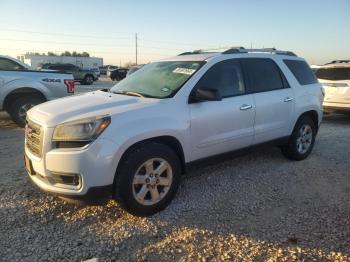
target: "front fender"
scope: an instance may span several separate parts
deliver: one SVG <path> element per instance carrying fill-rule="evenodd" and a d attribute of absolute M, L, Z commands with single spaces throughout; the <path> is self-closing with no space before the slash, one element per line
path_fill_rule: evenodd
<path fill-rule="evenodd" d="M 123 153 L 129 148 L 136 143 L 149 139 L 164 136 L 169 136 L 174 138 L 178 140 L 182 147 L 184 152 L 185 162 L 189 157 L 185 152 L 190 152 L 187 147 L 189 146 L 188 136 L 189 128 L 189 124 L 180 119 L 175 118 L 155 117 L 151 117 L 143 120 L 139 119 L 135 119 L 131 118 L 130 121 L 123 122 L 116 120 L 114 124 L 112 118 L 112 126 L 108 128 L 107 132 L 102 134 L 106 137 L 113 140 L 122 147 Z"/>

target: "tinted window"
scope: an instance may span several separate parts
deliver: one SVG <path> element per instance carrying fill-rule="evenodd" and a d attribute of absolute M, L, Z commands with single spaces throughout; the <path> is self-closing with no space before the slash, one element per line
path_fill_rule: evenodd
<path fill-rule="evenodd" d="M 293 74 L 298 81 L 300 85 L 305 85 L 317 83 L 317 80 L 314 73 L 305 61 L 295 60 L 284 60 L 284 62 Z"/>
<path fill-rule="evenodd" d="M 51 65 L 50 64 L 49 69 L 54 70 L 62 70 L 62 67 L 59 65 Z"/>
<path fill-rule="evenodd" d="M 218 63 L 209 69 L 199 81 L 196 85 L 196 88 L 208 88 L 215 89 L 219 91 L 222 97 L 228 97 L 243 94 L 245 93 L 243 78 L 239 61 L 237 60 L 227 60 Z"/>
<path fill-rule="evenodd" d="M 350 67 L 347 68 L 345 67 L 341 68 L 321 68 L 316 71 L 316 74 L 317 78 L 331 80 L 337 81 L 338 80 L 350 80 Z"/>
<path fill-rule="evenodd" d="M 79 70 L 79 67 L 72 65 L 67 65 L 63 68 L 65 68 L 65 70 L 70 70 L 75 71 Z"/>
<path fill-rule="evenodd" d="M 276 64 L 270 59 L 242 59 L 241 61 L 244 69 L 249 80 L 249 92 L 258 92 L 269 91 L 279 89 L 286 87 L 282 78 L 281 74 L 282 74 Z"/>
<path fill-rule="evenodd" d="M 20 64 L 16 63 L 15 62 L 5 58 L 0 58 L 0 70 L 20 70 L 25 69 Z"/>

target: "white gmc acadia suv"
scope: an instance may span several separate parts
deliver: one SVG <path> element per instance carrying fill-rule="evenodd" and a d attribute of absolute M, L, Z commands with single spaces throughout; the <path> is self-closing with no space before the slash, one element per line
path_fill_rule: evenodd
<path fill-rule="evenodd" d="M 323 96 L 320 84 L 306 62 L 291 52 L 272 49 L 246 49 L 239 47 L 220 52 L 207 53 L 198 51 L 184 53 L 178 56 L 146 65 L 110 89 L 98 91 L 44 103 L 28 111 L 25 133 L 25 165 L 31 180 L 43 190 L 65 198 L 84 199 L 99 198 L 108 195 L 118 200 L 125 209 L 133 214 L 141 216 L 151 215 L 165 208 L 176 194 L 180 179 L 188 163 L 220 154 L 272 141 L 281 148 L 284 155 L 293 160 L 304 160 L 312 150 L 317 132 L 323 116 L 322 109 Z"/>

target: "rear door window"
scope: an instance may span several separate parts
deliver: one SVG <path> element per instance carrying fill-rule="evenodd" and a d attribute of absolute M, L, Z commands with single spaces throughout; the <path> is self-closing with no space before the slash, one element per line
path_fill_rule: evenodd
<path fill-rule="evenodd" d="M 16 70 L 23 70 L 24 68 L 23 66 L 17 63 L 15 63 L 15 62 L 5 58 L 0 58 L 0 70 L 11 70 L 9 71 Z"/>
<path fill-rule="evenodd" d="M 304 85 L 313 84 L 318 82 L 316 77 L 314 73 L 305 61 L 299 60 L 284 60 L 284 62 L 292 73 L 299 83 L 300 85 Z"/>
<path fill-rule="evenodd" d="M 240 59 L 247 79 L 249 84 L 248 87 L 248 93 L 255 93 L 276 90 L 286 88 L 288 84 L 284 78 L 281 71 L 278 67 L 275 62 L 270 59 L 260 58 L 249 58 L 245 59 Z"/>
<path fill-rule="evenodd" d="M 321 79 L 334 80 L 332 81 L 345 80 L 350 80 L 350 67 L 344 67 L 342 68 L 319 68 L 316 72 L 316 74 L 317 78 Z"/>

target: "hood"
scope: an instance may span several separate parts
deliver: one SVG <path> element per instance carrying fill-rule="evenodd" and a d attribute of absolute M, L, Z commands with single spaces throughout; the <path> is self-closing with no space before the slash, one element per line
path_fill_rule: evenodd
<path fill-rule="evenodd" d="M 113 115 L 129 111 L 142 109 L 151 106 L 160 102 L 158 99 L 142 98 L 116 94 L 100 91 L 96 91 L 81 95 L 77 95 L 59 99 L 44 103 L 34 107 L 27 112 L 27 117 L 33 121 L 47 127 L 53 127 L 61 123 L 92 117 L 107 115 Z"/>

